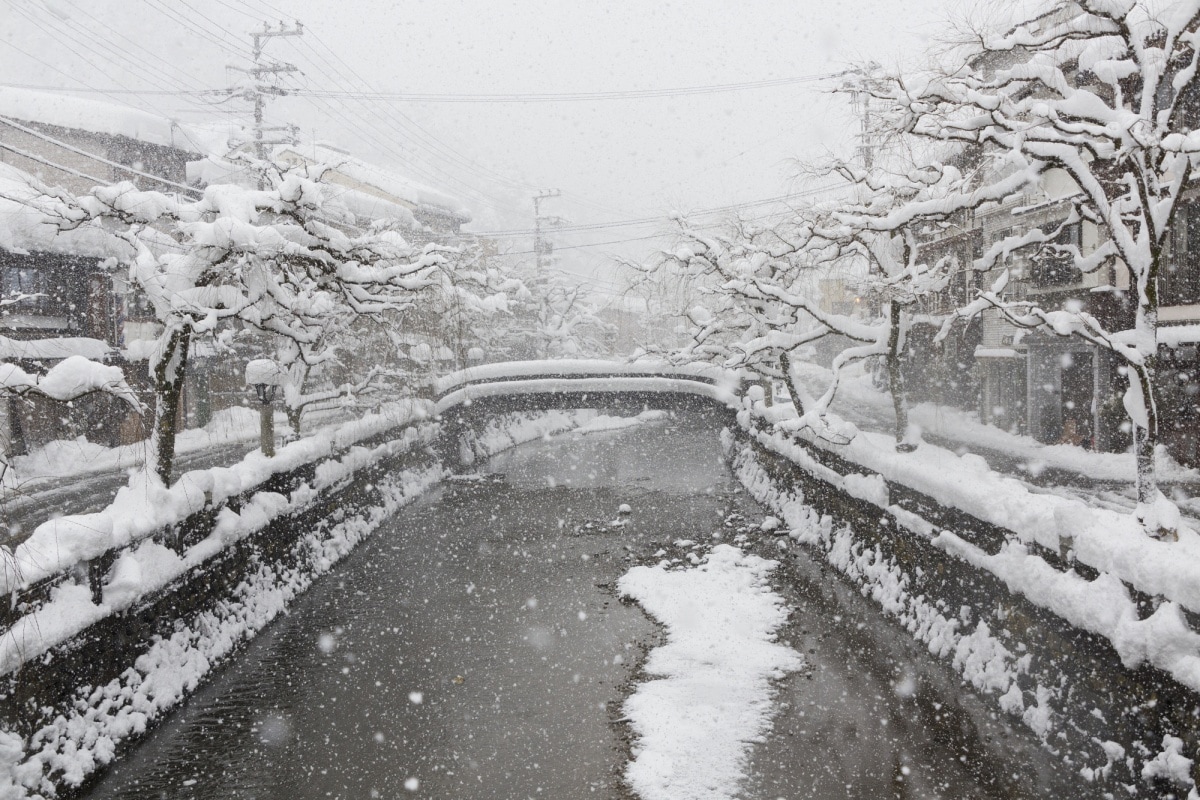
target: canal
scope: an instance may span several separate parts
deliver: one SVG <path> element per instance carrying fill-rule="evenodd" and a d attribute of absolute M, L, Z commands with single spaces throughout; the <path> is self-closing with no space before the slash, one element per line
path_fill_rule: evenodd
<path fill-rule="evenodd" d="M 686 553 L 675 541 L 743 541 L 784 562 L 775 577 L 794 614 L 780 637 L 803 654 L 805 668 L 781 682 L 775 731 L 752 752 L 745 797 L 996 797 L 1073 796 L 1057 762 L 959 685 L 953 674 L 881 617 L 868 601 L 783 540 L 754 533 L 764 515 L 739 489 L 724 462 L 712 420 L 684 415 L 607 433 L 565 435 L 512 449 L 401 512 L 311 590 L 89 791 L 92 798 L 527 798 L 627 798 L 620 776 L 630 752 L 621 707 L 646 651 L 660 640 L 657 628 L 636 606 L 620 601 L 612 586 L 630 566 Z"/>

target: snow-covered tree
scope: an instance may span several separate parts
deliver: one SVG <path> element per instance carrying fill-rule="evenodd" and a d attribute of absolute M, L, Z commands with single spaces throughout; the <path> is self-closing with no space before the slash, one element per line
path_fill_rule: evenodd
<path fill-rule="evenodd" d="M 687 218 L 677 214 L 673 219 L 677 227 L 675 247 L 660 252 L 644 264 L 629 262 L 642 285 L 688 287 L 680 293 L 691 301 L 690 307 L 681 310 L 689 330 L 689 339 L 682 347 L 665 349 L 650 342 L 645 348 L 650 354 L 684 362 L 700 360 L 743 371 L 760 379 L 787 381 L 793 403 L 802 419 L 811 406 L 806 394 L 794 383 L 790 363 L 804 346 L 827 335 L 832 330 L 817 302 L 812 304 L 815 314 L 776 296 L 780 291 L 812 298 L 817 267 L 799 245 L 809 237 L 806 226 L 790 219 L 769 227 L 737 219 L 717 231 L 693 225 Z"/>
<path fill-rule="evenodd" d="M 170 481 L 178 410 L 191 341 L 197 336 L 216 333 L 224 323 L 239 322 L 288 344 L 279 350 L 292 361 L 283 364 L 296 378 L 295 396 L 302 399 L 306 368 L 328 357 L 334 333 L 352 316 L 377 316 L 409 305 L 413 295 L 434 283 L 431 274 L 445 259 L 443 249 L 432 245 L 416 252 L 395 231 L 361 231 L 340 222 L 330 187 L 301 172 L 276 172 L 268 189 L 254 190 L 226 184 L 209 186 L 198 201 L 139 190 L 130 183 L 95 188 L 84 197 L 57 195 L 53 213 L 62 230 L 84 226 L 106 227 L 131 246 L 129 280 L 145 294 L 162 326 L 149 366 L 156 401 L 152 434 L 155 474 L 164 482 Z"/>
<path fill-rule="evenodd" d="M 610 326 L 598 316 L 599 305 L 585 286 L 562 275 L 527 276 L 525 280 L 530 289 L 531 299 L 526 310 L 527 318 L 533 325 L 527 330 L 534 353 L 540 358 L 593 357 L 609 354 Z"/>
<path fill-rule="evenodd" d="M 602 356 L 609 352 L 612 329 L 599 315 L 600 304 L 582 283 L 556 271 L 538 268 L 527 262 L 516 262 L 501 254 L 477 261 L 471 269 L 461 270 L 456 280 L 460 293 L 454 313 L 465 319 L 464 330 L 493 357 L 509 359 L 533 359 Z M 490 298 L 504 297 L 502 314 Z"/>
<path fill-rule="evenodd" d="M 894 403 L 897 450 L 908 451 L 915 447 L 917 432 L 909 426 L 903 364 L 915 304 L 944 288 L 952 261 L 933 247 L 939 227 L 963 207 L 981 200 L 966 176 L 949 164 L 903 169 L 862 169 L 841 161 L 821 167 L 823 175 L 837 175 L 846 182 L 840 197 L 796 209 L 783 221 L 768 225 L 740 222 L 724 233 L 710 234 L 680 221 L 681 243 L 674 251 L 664 252 L 653 267 L 709 276 L 701 291 L 710 299 L 690 314 L 695 327 L 692 341 L 681 354 L 703 358 L 786 380 L 803 426 L 817 426 L 835 397 L 845 366 L 874 356 L 884 361 Z M 819 398 L 809 399 L 793 379 L 790 366 L 804 346 L 835 333 L 851 343 L 834 357 L 831 383 Z M 818 277 L 833 274 L 847 276 L 867 301 L 857 314 L 833 310 L 822 299 Z M 987 187 L 988 192 L 1012 189 L 1008 184 Z"/>
<path fill-rule="evenodd" d="M 1108 238 L 1090 253 L 1055 243 L 1057 231 L 1020 231 L 993 246 L 977 266 L 987 269 L 1016 246 L 1043 246 L 1071 259 L 1083 273 L 1112 268 L 1118 285 L 1126 283 L 1135 305 L 1133 326 L 1113 331 L 1077 301 L 1060 308 L 1043 308 L 1030 301 L 1014 302 L 1004 296 L 1005 277 L 965 313 L 996 307 L 1016 324 L 1058 335 L 1078 336 L 1118 356 L 1130 381 L 1124 402 L 1134 428 L 1139 517 L 1151 532 L 1170 531 L 1177 512 L 1157 488 L 1154 460 L 1159 421 L 1156 399 L 1160 299 L 1158 287 L 1177 209 L 1193 189 L 1200 160 L 1200 84 L 1198 78 L 1200 0 L 1185 0 L 1161 5 L 1131 0 L 1080 0 L 1055 4 L 1047 12 L 1000 35 L 986 35 L 944 72 L 920 81 L 897 79 L 888 92 L 904 131 L 926 139 L 982 145 L 1000 166 L 994 174 L 1008 180 L 1023 174 L 1032 185 L 1057 173 L 1073 182 L 1071 219 L 1096 223 Z"/>

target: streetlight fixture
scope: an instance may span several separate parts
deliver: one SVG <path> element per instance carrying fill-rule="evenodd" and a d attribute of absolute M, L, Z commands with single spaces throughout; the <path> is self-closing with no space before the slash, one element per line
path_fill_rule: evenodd
<path fill-rule="evenodd" d="M 248 362 L 245 369 L 245 380 L 247 385 L 253 388 L 260 402 L 260 446 L 264 455 L 270 457 L 275 455 L 274 447 L 273 404 L 279 386 L 283 383 L 283 371 L 277 363 L 270 359 L 255 359 Z"/>

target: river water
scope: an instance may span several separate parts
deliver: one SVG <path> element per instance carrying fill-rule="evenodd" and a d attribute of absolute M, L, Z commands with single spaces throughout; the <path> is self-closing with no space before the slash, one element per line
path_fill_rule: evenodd
<path fill-rule="evenodd" d="M 619 705 L 658 631 L 636 606 L 621 602 L 611 587 L 624 571 L 681 538 L 705 541 L 732 536 L 731 518 L 753 529 L 763 514 L 740 492 L 722 459 L 716 429 L 710 420 L 685 416 L 611 433 L 563 436 L 513 449 L 480 467 L 479 480 L 453 481 L 397 515 L 313 588 L 92 789 L 91 798 L 548 798 L 627 798 L 619 776 L 630 754 Z M 940 730 L 929 707 L 961 708 L 987 722 L 987 710 L 959 691 L 954 677 L 876 617 L 865 600 L 794 551 L 784 594 L 797 610 L 783 637 L 801 651 L 809 666 L 782 683 L 776 732 L 756 750 L 746 797 L 1033 797 L 1055 771 L 1045 755 L 1003 725 L 977 735 L 1013 743 L 999 755 Z M 898 679 L 921 689 L 897 692 Z M 620 504 L 629 504 L 633 514 L 618 517 Z M 962 729 L 961 714 L 947 722 Z"/>

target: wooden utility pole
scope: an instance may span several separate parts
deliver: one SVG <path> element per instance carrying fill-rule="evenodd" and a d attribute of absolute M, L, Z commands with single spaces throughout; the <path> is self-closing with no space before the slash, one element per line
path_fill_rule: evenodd
<path fill-rule="evenodd" d="M 253 66 L 244 71 L 251 77 L 251 87 L 240 91 L 241 95 L 252 102 L 254 118 L 253 128 L 255 157 L 261 162 L 266 160 L 268 145 L 285 143 L 292 139 L 267 139 L 264 133 L 268 131 L 294 131 L 293 126 L 266 126 L 264 118 L 265 108 L 268 98 L 286 95 L 288 91 L 274 83 L 267 83 L 262 79 L 266 76 L 275 76 L 299 71 L 295 65 L 283 63 L 263 63 L 263 53 L 266 42 L 272 38 L 300 36 L 305 32 L 300 21 L 288 26 L 281 22 L 276 29 L 264 22 L 262 29 L 251 32 L 253 61 Z M 264 187 L 260 177 L 260 189 Z"/>
<path fill-rule="evenodd" d="M 538 276 L 542 275 L 544 264 L 543 256 L 548 255 L 548 247 L 543 241 L 542 225 L 544 220 L 551 223 L 557 218 L 543 218 L 541 211 L 541 200 L 561 196 L 561 191 L 557 189 L 542 190 L 532 198 L 535 211 L 535 241 L 534 246 L 536 267 Z"/>

